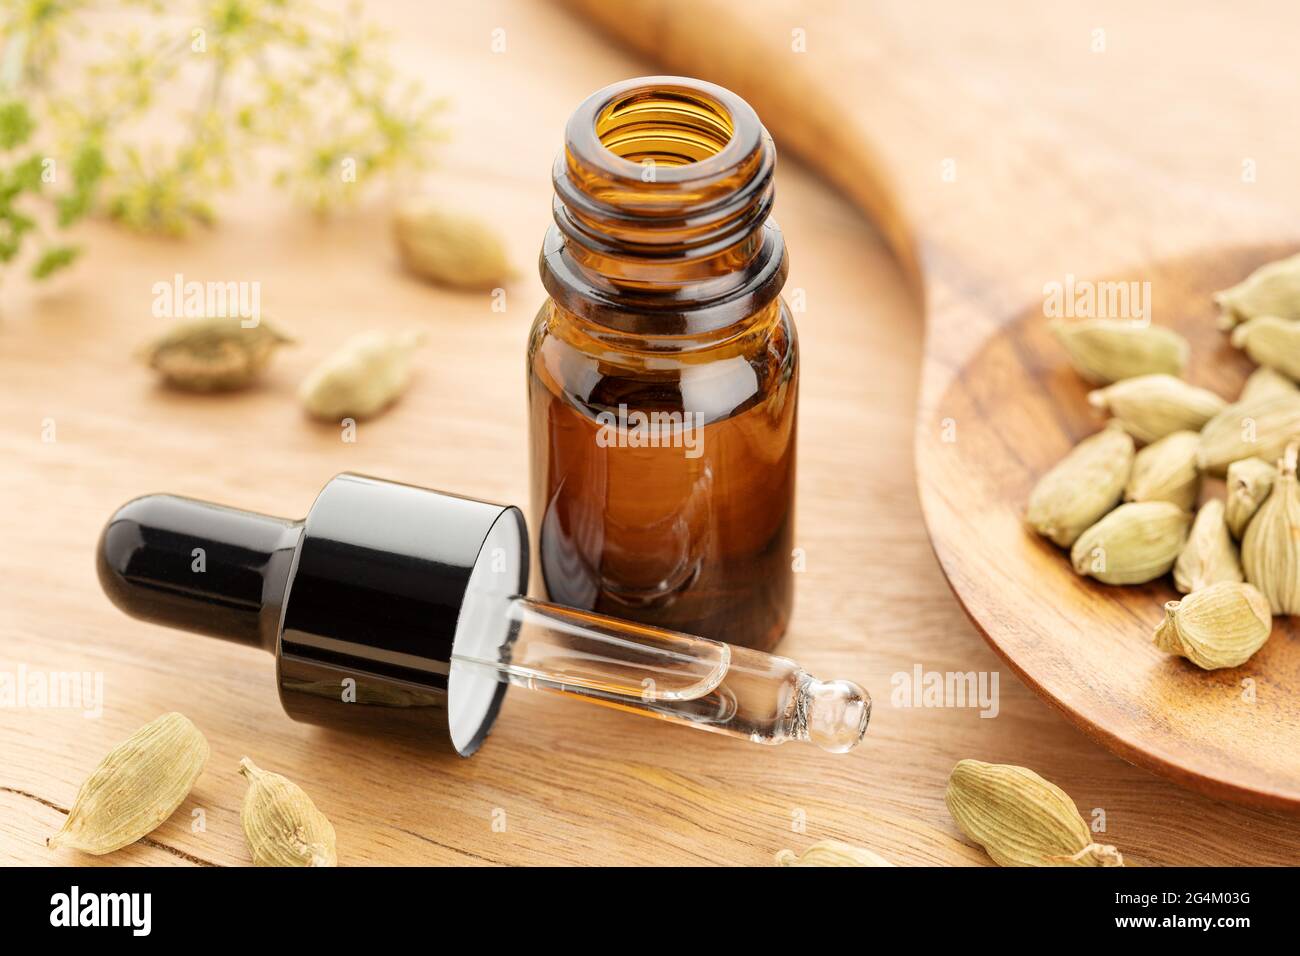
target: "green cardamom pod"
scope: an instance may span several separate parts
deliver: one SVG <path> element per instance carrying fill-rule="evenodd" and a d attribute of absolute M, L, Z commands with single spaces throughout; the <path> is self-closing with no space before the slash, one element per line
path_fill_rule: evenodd
<path fill-rule="evenodd" d="M 1272 369 L 1292 379 L 1300 379 L 1300 321 L 1279 318 L 1275 316 L 1261 316 L 1238 325 L 1232 332 L 1231 341 L 1234 346 L 1241 349 L 1254 361 L 1261 366 Z"/>
<path fill-rule="evenodd" d="M 1134 460 L 1134 443 L 1132 437 L 1115 424 L 1079 443 L 1065 458 L 1039 479 L 1029 498 L 1026 519 L 1030 526 L 1062 547 L 1070 547 L 1081 533 L 1112 509 L 1120 500 Z"/>
<path fill-rule="evenodd" d="M 443 211 L 424 201 L 407 204 L 397 211 L 394 220 L 394 235 L 402 262 L 411 273 L 439 284 L 456 288 L 490 290 L 504 285 L 512 275 L 504 244 L 495 231 L 483 222 L 465 215 Z"/>
<path fill-rule="evenodd" d="M 1222 477 L 1229 465 L 1244 458 L 1258 457 L 1270 462 L 1280 457 L 1293 436 L 1300 435 L 1300 391 L 1290 394 L 1272 394 L 1229 405 L 1201 428 L 1201 445 L 1197 462 L 1203 472 Z"/>
<path fill-rule="evenodd" d="M 1172 601 L 1165 604 L 1166 616 L 1154 633 L 1154 642 L 1160 650 L 1185 657 L 1201 668 L 1209 670 L 1239 666 L 1251 657 L 1268 639 L 1272 626 L 1272 617 L 1268 600 L 1254 586 L 1238 582 L 1221 582 L 1193 592 L 1180 601 Z"/>
<path fill-rule="evenodd" d="M 229 391 L 246 387 L 257 378 L 278 346 L 293 342 L 264 319 L 246 329 L 238 317 L 191 320 L 177 324 L 143 349 L 143 356 L 151 368 L 159 372 L 167 384 L 179 389 L 198 392 Z"/>
<path fill-rule="evenodd" d="M 1288 615 L 1300 613 L 1300 487 L 1296 473 L 1298 444 L 1293 442 L 1287 446 L 1277 469 L 1277 476 L 1271 492 L 1247 526 L 1242 543 L 1242 561 L 1246 579 L 1263 593 L 1275 614 Z"/>
<path fill-rule="evenodd" d="M 1277 474 L 1276 467 L 1259 458 L 1252 457 L 1233 462 L 1227 469 L 1226 485 L 1225 518 L 1229 531 L 1237 540 L 1241 540 L 1249 523 L 1271 491 Z"/>
<path fill-rule="evenodd" d="M 1221 328 L 1228 329 L 1248 320 L 1267 315 L 1290 320 L 1300 319 L 1300 254 L 1262 266 L 1240 283 L 1215 294 L 1214 300 L 1221 310 L 1219 324 Z"/>
<path fill-rule="evenodd" d="M 356 335 L 312 370 L 299 387 L 299 397 L 309 414 L 321 420 L 338 422 L 346 418 L 359 419 L 373 416 L 394 402 L 407 387 L 411 373 L 411 355 L 423 340 L 421 332 L 395 334 L 373 331 Z"/>
<path fill-rule="evenodd" d="M 1168 374 L 1153 374 L 1127 379 L 1089 393 L 1088 402 L 1095 407 L 1110 412 L 1119 423 L 1139 441 L 1150 444 L 1178 430 L 1198 431 L 1227 406 L 1227 402 L 1213 392 L 1194 386 Z"/>
<path fill-rule="evenodd" d="M 1244 577 L 1237 548 L 1229 533 L 1222 500 L 1215 498 L 1206 502 L 1196 514 L 1190 534 L 1173 568 L 1175 586 L 1182 593 L 1194 592 L 1219 582 L 1242 582 Z"/>
<path fill-rule="evenodd" d="M 1200 492 L 1200 473 L 1197 466 L 1199 435 L 1193 431 L 1182 430 L 1173 432 L 1141 450 L 1135 456 L 1132 471 L 1125 490 L 1125 499 L 1129 501 L 1170 501 L 1186 511 L 1194 508 Z"/>
<path fill-rule="evenodd" d="M 1051 322 L 1050 329 L 1066 351 L 1076 371 L 1089 382 L 1103 385 L 1138 376 L 1159 373 L 1180 375 L 1185 368 L 1191 349 L 1185 338 L 1170 329 L 1126 320 L 1111 319 L 1057 320 Z"/>
<path fill-rule="evenodd" d="M 1276 394 L 1295 394 L 1297 390 L 1296 383 L 1286 376 L 1271 368 L 1263 367 L 1256 369 L 1247 379 L 1237 400 L 1241 402 Z"/>
<path fill-rule="evenodd" d="M 82 785 L 62 828 L 46 841 L 50 848 L 68 847 L 93 855 L 105 855 L 139 840 L 165 822 L 186 798 L 209 758 L 209 744 L 194 724 L 181 714 L 173 712 L 161 716 L 138 729 L 130 737 L 107 754 Z"/>
<path fill-rule="evenodd" d="M 1167 501 L 1124 503 L 1084 532 L 1075 542 L 1071 551 L 1072 565 L 1078 574 L 1093 577 L 1104 583 L 1117 585 L 1146 583 L 1168 572 L 1175 562 L 1185 543 L 1191 519 L 1188 512 Z"/>
<path fill-rule="evenodd" d="M 1072 799 L 1064 791 L 1028 768 L 963 759 L 952 769 L 944 800 L 953 819 L 963 833 L 982 846 L 994 862 L 1003 867 L 1033 866 L 1038 867 L 1065 866 L 1088 867 L 1123 866 L 1123 856 L 1114 846 L 1097 844 Z"/>
<path fill-rule="evenodd" d="M 302 788 L 280 774 L 261 770 L 245 756 L 240 763 L 240 772 L 249 782 L 241 812 L 241 818 L 255 866 L 337 867 L 336 835 L 334 828 Z"/>

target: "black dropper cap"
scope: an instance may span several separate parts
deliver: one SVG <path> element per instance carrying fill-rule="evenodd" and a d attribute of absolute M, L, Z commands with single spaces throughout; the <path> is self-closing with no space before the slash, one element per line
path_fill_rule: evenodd
<path fill-rule="evenodd" d="M 293 719 L 354 730 L 388 732 L 410 725 L 467 756 L 477 750 L 496 719 L 506 687 L 489 670 L 452 663 L 453 652 L 481 659 L 504 660 L 515 637 L 505 607 L 527 587 L 527 530 L 519 509 L 354 474 L 340 474 L 327 484 L 304 520 L 292 521 L 171 495 L 151 495 L 128 502 L 107 522 L 98 548 L 98 573 L 103 590 L 120 609 L 137 618 L 265 648 L 275 654 L 281 703 Z"/>

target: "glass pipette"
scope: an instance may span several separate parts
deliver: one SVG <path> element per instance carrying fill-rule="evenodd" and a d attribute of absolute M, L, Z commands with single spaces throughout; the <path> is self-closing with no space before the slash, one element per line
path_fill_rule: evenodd
<path fill-rule="evenodd" d="M 792 740 L 808 740 L 833 753 L 848 752 L 864 737 L 872 706 L 866 690 L 848 680 L 818 681 L 793 661 L 763 652 L 516 596 L 507 600 L 504 612 L 511 624 L 513 641 L 503 645 L 495 659 L 453 653 L 453 668 L 462 666 L 491 671 L 501 682 L 553 693 L 706 731 L 773 745 Z"/>

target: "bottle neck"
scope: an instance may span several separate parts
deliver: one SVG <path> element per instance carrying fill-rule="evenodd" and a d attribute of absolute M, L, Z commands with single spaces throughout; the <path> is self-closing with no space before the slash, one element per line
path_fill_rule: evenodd
<path fill-rule="evenodd" d="M 597 92 L 579 107 L 566 127 L 566 146 L 554 167 L 554 222 L 545 238 L 540 265 L 543 282 L 553 298 L 574 314 L 617 331 L 654 335 L 691 335 L 726 327 L 760 311 L 779 295 L 789 265 L 779 227 L 768 221 L 774 198 L 775 147 L 752 109 L 740 98 L 716 85 L 678 77 L 652 77 L 626 81 Z"/>

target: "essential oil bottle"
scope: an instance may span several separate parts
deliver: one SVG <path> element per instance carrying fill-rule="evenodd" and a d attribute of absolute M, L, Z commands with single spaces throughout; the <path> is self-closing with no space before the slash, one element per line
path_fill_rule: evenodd
<path fill-rule="evenodd" d="M 567 123 L 565 147 L 554 165 L 554 221 L 544 241 L 539 268 L 549 296 L 534 321 L 527 354 L 536 584 L 556 603 L 761 649 L 771 648 L 785 632 L 791 611 L 798 355 L 795 326 L 780 293 L 789 268 L 781 231 L 769 218 L 774 199 L 775 146 L 752 108 L 733 93 L 712 84 L 681 77 L 648 77 L 613 84 L 587 99 Z"/>

